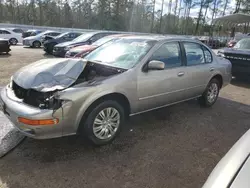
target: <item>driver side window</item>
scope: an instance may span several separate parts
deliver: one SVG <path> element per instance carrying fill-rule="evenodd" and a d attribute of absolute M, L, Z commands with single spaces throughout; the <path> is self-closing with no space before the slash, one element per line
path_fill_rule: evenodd
<path fill-rule="evenodd" d="M 154 52 L 150 59 L 150 60 L 154 60 L 161 61 L 165 63 L 165 69 L 177 67 L 179 67 L 183 64 L 181 62 L 180 47 L 178 42 L 169 42 L 164 44 Z"/>

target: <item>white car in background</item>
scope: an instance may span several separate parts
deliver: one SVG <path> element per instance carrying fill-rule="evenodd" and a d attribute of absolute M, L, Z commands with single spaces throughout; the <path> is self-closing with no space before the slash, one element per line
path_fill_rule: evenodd
<path fill-rule="evenodd" d="M 10 44 L 12 45 L 16 45 L 18 43 L 22 43 L 22 34 L 20 33 L 13 32 L 12 30 L 3 28 L 0 28 L 0 38 L 8 39 Z"/>

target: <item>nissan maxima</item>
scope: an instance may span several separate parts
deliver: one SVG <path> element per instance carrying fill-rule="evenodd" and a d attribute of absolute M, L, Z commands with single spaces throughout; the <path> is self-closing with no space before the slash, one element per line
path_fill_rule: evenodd
<path fill-rule="evenodd" d="M 87 55 L 84 59 L 44 59 L 22 68 L 13 75 L 9 84 L 1 90 L 0 105 L 3 112 L 18 129 L 27 136 L 39 139 L 43 139 L 73 135 L 78 133 L 82 135 L 94 144 L 100 145 L 109 143 L 119 134 L 127 117 L 196 98 L 203 107 L 210 107 L 215 103 L 219 95 L 220 89 L 228 84 L 231 79 L 231 62 L 215 55 L 207 46 L 196 40 L 172 37 L 154 36 L 128 36 L 101 46 Z"/>

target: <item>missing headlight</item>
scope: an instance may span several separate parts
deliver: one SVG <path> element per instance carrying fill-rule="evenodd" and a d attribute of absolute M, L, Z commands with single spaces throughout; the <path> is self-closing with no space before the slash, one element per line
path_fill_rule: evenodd
<path fill-rule="evenodd" d="M 51 96 L 47 98 L 39 104 L 39 108 L 42 109 L 51 109 L 56 110 L 60 108 L 62 106 L 63 100 L 58 99 L 57 100 L 53 94 L 52 96 Z"/>

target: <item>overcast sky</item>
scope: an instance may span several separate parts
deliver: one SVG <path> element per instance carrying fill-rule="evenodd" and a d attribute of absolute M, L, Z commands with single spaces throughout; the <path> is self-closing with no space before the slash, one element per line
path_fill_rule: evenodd
<path fill-rule="evenodd" d="M 228 9 L 227 7 L 226 14 L 230 14 L 232 12 L 235 5 L 235 0 L 229 0 Z M 197 7 L 192 9 L 191 8 L 190 16 L 193 17 L 197 17 L 199 11 L 199 7 Z M 164 0 L 163 12 L 166 14 L 167 12 L 168 14 L 168 10 L 169 0 Z M 156 9 L 156 11 L 161 9 L 161 6 L 162 0 L 156 0 L 155 11 Z M 176 0 L 172 0 L 172 13 L 173 13 L 175 5 Z M 212 16 L 210 9 L 207 14 L 207 16 L 211 18 Z M 182 16 L 184 14 L 184 10 L 182 10 L 181 13 Z M 220 17 L 219 15 L 216 17 Z M 230 8 L 231 6 L 232 8 Z"/>

